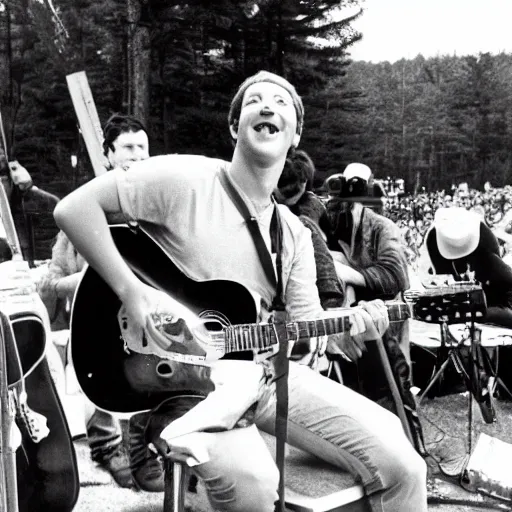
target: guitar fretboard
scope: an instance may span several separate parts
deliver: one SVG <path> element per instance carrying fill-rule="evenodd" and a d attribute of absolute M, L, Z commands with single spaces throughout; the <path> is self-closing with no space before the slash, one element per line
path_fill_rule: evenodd
<path fill-rule="evenodd" d="M 226 327 L 220 332 L 211 333 L 215 341 L 224 341 L 226 352 L 232 352 L 256 349 L 263 350 L 277 343 L 278 337 L 275 324 L 269 323 L 261 324 L 240 324 Z M 306 321 L 291 322 L 286 324 L 286 330 L 288 339 L 297 341 L 344 332 L 350 330 L 350 315 L 344 316 L 334 316 L 329 318 Z M 410 317 L 410 310 L 408 305 L 400 301 L 391 301 L 387 304 L 390 321 L 402 321 Z"/>
<path fill-rule="evenodd" d="M 273 324 L 240 324 L 238 325 L 226 327 L 220 334 L 224 341 L 227 352 L 232 352 L 256 349 L 261 350 L 266 349 L 277 342 Z"/>
<path fill-rule="evenodd" d="M 295 339 L 299 341 L 305 339 L 341 333 L 350 329 L 350 316 L 340 316 L 309 321 L 300 321 L 287 324 L 287 331 L 290 339 Z"/>

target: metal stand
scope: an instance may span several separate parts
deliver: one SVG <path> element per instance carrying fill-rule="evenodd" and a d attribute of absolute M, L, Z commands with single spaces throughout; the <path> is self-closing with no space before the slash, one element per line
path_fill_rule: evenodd
<path fill-rule="evenodd" d="M 163 512 L 184 512 L 185 508 L 185 502 L 186 488 L 188 480 L 188 468 L 184 464 L 167 459 L 164 461 L 165 473 L 164 502 Z"/>
<path fill-rule="evenodd" d="M 405 411 L 404 404 L 398 388 L 384 344 L 381 337 L 374 340 L 366 342 L 369 343 L 375 343 L 377 348 L 377 353 L 383 368 L 384 375 L 392 397 L 397 413 L 397 415 L 400 420 L 405 433 L 410 442 L 414 445 L 414 440 Z M 330 361 L 330 368 L 334 370 L 339 383 L 343 385 L 343 376 L 339 361 L 332 359 Z"/>
<path fill-rule="evenodd" d="M 478 360 L 477 348 L 480 344 L 480 340 L 481 331 L 475 325 L 475 315 L 471 315 L 469 330 L 470 353 L 469 362 L 469 373 L 465 368 L 458 351 L 463 347 L 466 340 L 462 339 L 450 349 L 447 358 L 439 368 L 419 397 L 418 404 L 419 404 L 442 375 L 450 363 L 453 364 L 457 372 L 462 375 L 468 391 L 468 409 L 467 413 L 468 421 L 467 444 L 467 452 L 470 456 L 473 446 L 473 400 L 475 399 L 479 405 L 483 418 L 486 423 L 493 423 L 496 417 L 492 400 L 492 390 L 487 388 L 486 392 L 478 387 L 479 377 L 476 364 Z M 441 332 L 441 348 L 447 347 L 448 327 L 448 322 L 444 321 L 440 324 Z M 475 393 L 480 396 L 475 397 Z"/>
<path fill-rule="evenodd" d="M 464 343 L 463 339 L 456 345 L 451 348 L 446 359 L 433 376 L 426 387 L 418 398 L 418 404 L 421 402 L 435 384 L 442 376 L 448 365 L 452 363 L 459 374 L 465 371 L 461 360 L 457 351 Z M 440 324 L 441 338 L 441 342 L 440 351 L 445 349 L 448 345 L 447 341 L 448 323 L 445 321 Z"/>

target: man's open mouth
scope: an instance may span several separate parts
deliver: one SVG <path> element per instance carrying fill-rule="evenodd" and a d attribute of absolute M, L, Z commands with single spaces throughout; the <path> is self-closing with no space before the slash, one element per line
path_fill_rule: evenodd
<path fill-rule="evenodd" d="M 268 134 L 273 134 L 279 132 L 279 129 L 274 125 L 268 122 L 264 122 L 257 124 L 254 128 L 257 132 L 261 132 L 264 130 L 268 130 Z"/>

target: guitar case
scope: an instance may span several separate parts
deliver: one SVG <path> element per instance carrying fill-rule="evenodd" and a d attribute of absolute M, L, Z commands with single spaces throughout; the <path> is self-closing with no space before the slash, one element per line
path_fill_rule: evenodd
<path fill-rule="evenodd" d="M 28 408 L 46 417 L 49 435 L 36 443 L 32 439 L 23 424 L 17 419 L 17 423 L 22 435 L 22 443 L 16 453 L 16 471 L 18 494 L 18 512 L 71 512 L 77 502 L 79 490 L 79 478 L 75 451 L 65 415 L 54 384 L 45 355 L 46 337 L 46 330 L 40 317 L 30 312 L 19 312 L 8 315 L 0 310 L 0 317 L 3 327 L 9 389 L 20 387 L 24 377 Z"/>

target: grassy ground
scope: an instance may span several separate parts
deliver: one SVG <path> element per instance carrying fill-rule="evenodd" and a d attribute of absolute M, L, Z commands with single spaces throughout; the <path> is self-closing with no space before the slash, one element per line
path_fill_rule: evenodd
<path fill-rule="evenodd" d="M 501 503 L 487 498 L 482 498 L 479 494 L 467 492 L 458 485 L 455 479 L 445 478 L 440 471 L 438 462 L 448 469 L 457 466 L 467 453 L 468 418 L 467 395 L 451 395 L 449 396 L 423 400 L 420 409 L 420 417 L 424 428 L 427 445 L 432 456 L 429 460 L 429 493 L 432 500 L 443 499 L 443 504 L 430 503 L 429 510 L 443 512 L 469 512 L 483 509 L 484 502 L 491 504 Z M 79 500 L 73 512 L 161 512 L 163 505 L 163 494 L 152 494 L 119 488 L 113 482 L 109 474 L 95 466 L 89 458 L 87 443 L 81 440 L 75 442 L 78 457 L 81 485 Z M 512 402 L 496 401 L 497 421 L 489 426 L 483 422 L 478 407 L 473 405 L 473 424 L 472 437 L 474 446 L 481 431 L 503 441 L 512 443 Z M 201 488 L 199 496 L 189 495 L 188 502 L 194 512 L 206 512 L 210 510 Z M 467 501 L 452 504 L 446 503 L 447 500 L 463 500 Z M 494 508 L 485 507 L 490 511 Z"/>
<path fill-rule="evenodd" d="M 478 407 L 474 401 L 471 411 L 473 415 L 471 437 L 469 436 L 468 399 L 467 393 L 431 399 L 424 399 L 419 410 L 420 418 L 423 426 L 427 444 L 431 457 L 427 459 L 429 466 L 429 494 L 432 500 L 437 497 L 446 501 L 450 499 L 456 499 L 474 501 L 472 505 L 440 505 L 430 504 L 429 509 L 445 512 L 482 510 L 483 502 L 497 505 L 502 502 L 474 493 L 465 491 L 459 484 L 457 478 L 446 477 L 440 469 L 454 472 L 462 466 L 468 453 L 470 439 L 472 443 L 471 453 L 473 453 L 480 433 L 484 433 L 492 437 L 508 443 L 512 443 L 512 403 L 507 401 L 495 401 L 496 416 L 497 422 L 487 425 L 483 420 Z M 503 505 L 503 510 L 510 510 L 510 507 Z"/>
<path fill-rule="evenodd" d="M 466 491 L 460 486 L 456 477 L 448 477 L 442 472 L 454 473 L 459 472 L 469 451 L 468 442 L 469 423 L 468 414 L 468 394 L 455 394 L 431 399 L 425 398 L 420 404 L 419 415 L 423 427 L 428 450 L 431 455 L 427 460 L 429 468 L 429 511 L 450 512 L 469 512 L 481 510 L 512 510 L 508 505 L 503 502 L 475 493 Z M 79 498 L 74 512 L 114 511 L 119 512 L 161 512 L 163 507 L 163 495 L 122 489 L 114 484 L 109 474 L 95 466 L 89 458 L 87 442 L 75 441 L 78 458 L 81 486 Z M 473 451 L 481 432 L 512 445 L 512 402 L 495 400 L 497 422 L 487 425 L 483 420 L 479 409 L 473 400 L 471 438 Z M 199 495 L 188 495 L 187 500 L 191 512 L 210 512 L 203 490 L 200 488 Z"/>

